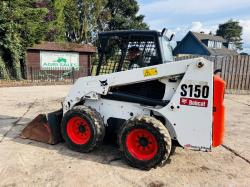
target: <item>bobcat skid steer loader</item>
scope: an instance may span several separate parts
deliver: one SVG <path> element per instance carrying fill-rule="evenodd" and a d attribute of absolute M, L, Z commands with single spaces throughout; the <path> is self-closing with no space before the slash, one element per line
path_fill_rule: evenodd
<path fill-rule="evenodd" d="M 164 165 L 177 145 L 189 149 L 204 151 L 211 151 L 211 148 L 222 144 L 224 133 L 224 107 L 223 103 L 225 83 L 220 77 L 213 75 L 213 63 L 203 58 L 199 58 L 180 61 L 173 61 L 172 51 L 169 42 L 169 38 L 165 36 L 165 30 L 161 33 L 156 31 L 115 31 L 99 33 L 99 65 L 93 69 L 94 76 L 79 78 L 72 87 L 64 101 L 61 110 L 46 115 L 42 114 L 36 117 L 22 132 L 22 137 L 53 144 L 64 141 L 70 149 L 81 152 L 89 152 L 101 145 L 106 132 L 111 131 L 116 133 L 120 150 L 124 158 L 131 166 L 146 170 Z"/>

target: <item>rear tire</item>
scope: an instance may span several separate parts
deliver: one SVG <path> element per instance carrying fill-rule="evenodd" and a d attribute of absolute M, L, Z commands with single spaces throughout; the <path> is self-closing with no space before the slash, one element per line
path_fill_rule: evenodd
<path fill-rule="evenodd" d="M 65 141 L 67 146 L 71 149 L 75 151 L 82 152 L 89 152 L 98 147 L 102 143 L 105 133 L 105 129 L 103 121 L 100 115 L 96 110 L 86 106 L 75 106 L 64 115 L 62 122 L 62 134 L 63 138 Z"/>
<path fill-rule="evenodd" d="M 152 117 L 148 116 L 137 116 L 125 122 L 125 123 L 120 130 L 118 137 L 118 142 L 124 158 L 131 166 L 141 169 L 145 170 L 149 170 L 158 166 L 163 166 L 166 162 L 169 157 L 171 149 L 171 138 L 169 133 L 166 127 L 158 120 Z"/>

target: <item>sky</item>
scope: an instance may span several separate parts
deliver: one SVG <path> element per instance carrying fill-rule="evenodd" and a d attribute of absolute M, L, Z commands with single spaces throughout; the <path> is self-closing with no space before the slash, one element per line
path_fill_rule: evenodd
<path fill-rule="evenodd" d="M 175 36 L 175 40 L 178 41 L 182 39 L 186 35 L 189 30 L 199 32 L 204 31 L 202 32 L 208 33 L 211 31 L 215 34 L 218 27 L 218 25 L 227 21 L 230 19 L 237 20 L 243 28 L 243 34 L 242 36 L 244 44 L 243 45 L 243 51 L 250 53 L 250 0 L 211 0 L 207 1 L 201 0 L 138 0 L 140 8 L 139 14 L 145 15 L 145 22 L 149 24 L 150 28 L 156 30 L 162 30 L 165 26 L 165 28 L 169 29 L 169 34 L 174 32 Z"/>

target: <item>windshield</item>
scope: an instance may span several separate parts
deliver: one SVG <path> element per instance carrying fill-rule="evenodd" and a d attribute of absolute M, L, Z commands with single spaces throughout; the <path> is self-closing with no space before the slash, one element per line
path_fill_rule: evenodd
<path fill-rule="evenodd" d="M 163 63 L 165 63 L 173 61 L 172 46 L 171 48 L 170 43 L 167 37 L 163 36 L 159 38 L 161 46 L 162 54 Z"/>

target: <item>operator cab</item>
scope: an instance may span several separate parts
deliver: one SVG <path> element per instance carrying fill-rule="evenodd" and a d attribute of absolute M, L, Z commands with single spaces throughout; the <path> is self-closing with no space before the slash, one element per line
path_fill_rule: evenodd
<path fill-rule="evenodd" d="M 140 31 L 131 30 L 127 31 L 117 31 L 103 32 L 99 33 L 99 48 L 98 46 L 99 62 L 96 72 L 96 75 L 106 74 L 138 68 L 156 65 L 173 61 L 172 49 L 170 45 L 170 41 L 168 37 L 164 35 L 164 32 L 152 31 L 153 30 Z"/>

